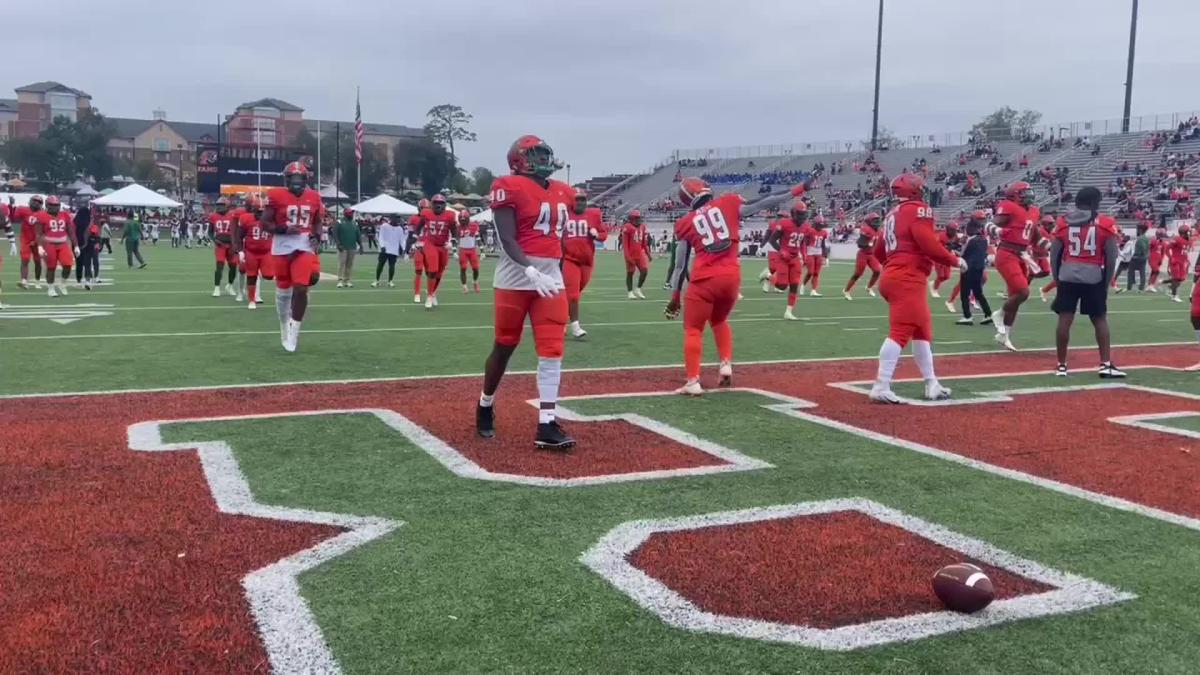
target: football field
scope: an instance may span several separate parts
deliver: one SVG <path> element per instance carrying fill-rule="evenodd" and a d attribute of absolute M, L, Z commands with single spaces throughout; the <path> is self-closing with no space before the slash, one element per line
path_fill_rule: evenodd
<path fill-rule="evenodd" d="M 101 272 L 116 283 L 58 298 L 15 289 L 16 263 L 6 258 L 0 335 L 0 672 L 284 672 L 1191 673 L 1200 652 L 1200 378 L 1181 369 L 1200 360 L 1186 306 L 1149 293 L 1109 298 L 1116 363 L 1130 373 L 1126 382 L 1099 381 L 1089 323 L 1077 321 L 1070 378 L 1051 378 L 1054 317 L 1034 292 L 1015 328 L 1019 353 L 997 352 L 990 327 L 958 327 L 940 300 L 933 300 L 937 367 L 954 399 L 936 404 L 874 406 L 865 397 L 887 326 L 885 303 L 858 286 L 853 303 L 840 296 L 852 265 L 835 262 L 824 271 L 820 298 L 800 298 L 795 322 L 782 321 L 786 295 L 764 294 L 755 282 L 762 260 L 743 260 L 744 298 L 734 311 L 735 386 L 694 400 L 665 394 L 682 383 L 680 322 L 664 320 L 666 260 L 654 260 L 644 300 L 627 300 L 621 257 L 603 253 L 581 308 L 587 339 L 567 342 L 560 419 L 580 444 L 567 454 L 534 451 L 533 344 L 520 346 L 497 398 L 497 438 L 485 442 L 473 433 L 473 412 L 492 335 L 491 258 L 484 261 L 482 294 L 461 293 L 455 259 L 432 311 L 412 302 L 412 266 L 398 264 L 395 288 L 370 288 L 376 256 L 359 256 L 352 290 L 325 279 L 314 290 L 296 354 L 282 351 L 270 283 L 255 312 L 227 297 L 213 298 L 211 249 L 143 248 L 149 267 Z M 945 611 L 929 588 L 934 570 L 961 560 L 982 566 L 997 588 L 996 602 L 973 616 Z M 917 398 L 918 382 L 900 382 L 896 393 Z M 917 377 L 905 358 L 897 377 Z"/>

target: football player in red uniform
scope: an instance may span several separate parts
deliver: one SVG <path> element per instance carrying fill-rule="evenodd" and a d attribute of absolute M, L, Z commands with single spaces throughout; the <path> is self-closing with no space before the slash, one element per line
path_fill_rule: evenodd
<path fill-rule="evenodd" d="M 230 202 L 223 197 L 218 199 L 214 211 L 209 216 L 210 232 L 214 242 L 215 269 L 214 274 L 214 288 L 211 297 L 221 297 L 221 282 L 225 274 L 225 266 L 229 267 L 228 280 L 225 286 L 226 293 L 231 296 L 237 295 L 232 286 L 237 274 L 237 262 L 233 247 L 233 232 L 236 219 L 230 209 Z"/>
<path fill-rule="evenodd" d="M 1021 181 L 1010 184 L 1005 193 L 1005 199 L 997 203 L 994 220 L 1000 239 L 994 263 L 996 269 L 1007 284 L 1007 296 L 1003 307 L 993 314 L 996 331 L 995 340 L 1010 351 L 1017 351 L 1011 340 L 1019 307 L 1029 298 L 1029 268 L 1037 268 L 1029 253 L 1029 247 L 1037 241 L 1037 225 L 1040 218 L 1039 210 L 1034 205 L 1034 196 L 1031 184 Z"/>
<path fill-rule="evenodd" d="M 1158 282 L 1169 238 L 1165 227 L 1156 228 L 1155 234 L 1151 239 L 1150 243 L 1149 258 L 1149 277 L 1147 290 L 1151 292 L 1158 292 Z"/>
<path fill-rule="evenodd" d="M 260 220 L 262 213 L 262 203 L 256 198 L 250 198 L 244 212 L 239 218 L 234 230 L 234 245 L 240 265 L 244 270 L 247 286 L 248 309 L 254 310 L 262 300 L 258 283 L 259 277 L 271 280 L 271 253 L 272 231 Z"/>
<path fill-rule="evenodd" d="M 621 226 L 621 242 L 625 261 L 626 273 L 626 283 L 629 299 L 645 299 L 642 288 L 648 275 L 648 237 L 646 227 L 642 220 L 641 212 L 635 209 L 629 212 L 626 222 Z M 636 270 L 638 273 L 637 289 L 634 288 L 633 275 Z"/>
<path fill-rule="evenodd" d="M 884 267 L 879 289 L 889 307 L 889 333 L 880 350 L 877 377 L 869 395 L 870 400 L 881 403 L 899 403 L 900 399 L 893 393 L 891 386 L 895 368 L 905 346 L 911 341 L 913 358 L 924 380 L 924 393 L 927 400 L 941 400 L 950 397 L 950 390 L 940 385 L 935 373 L 931 346 L 933 335 L 931 314 L 926 295 L 928 278 L 935 262 L 964 269 L 966 263 L 939 242 L 934 228 L 933 209 L 923 201 L 924 180 L 917 174 L 902 173 L 891 182 L 892 196 L 900 201 L 886 216 L 875 252 Z"/>
<path fill-rule="evenodd" d="M 859 227 L 856 243 L 858 250 L 856 254 L 855 270 L 845 286 L 843 295 L 848 300 L 852 300 L 851 291 L 866 269 L 870 269 L 872 273 L 867 286 L 867 292 L 872 297 L 876 296 L 874 288 L 879 279 L 882 267 L 874 255 L 875 240 L 881 217 L 877 212 L 871 212 L 866 215 Z"/>
<path fill-rule="evenodd" d="M 1054 278 L 1060 282 L 1052 309 L 1058 316 L 1056 335 L 1057 368 L 1056 376 L 1068 376 L 1067 358 L 1070 331 L 1077 310 L 1087 315 L 1093 324 L 1100 357 L 1099 377 L 1104 379 L 1123 378 L 1127 375 L 1112 364 L 1110 350 L 1110 333 L 1107 318 L 1107 288 L 1116 275 L 1119 253 L 1118 241 L 1120 233 L 1115 220 L 1099 213 L 1102 195 L 1098 188 L 1087 186 L 1078 190 L 1075 199 L 1076 209 L 1058 220 L 1049 256 Z"/>
<path fill-rule="evenodd" d="M 511 175 L 498 177 L 492 185 L 490 201 L 500 248 L 494 279 L 494 300 L 495 342 L 486 363 L 482 392 L 476 410 L 476 431 L 482 438 L 495 436 L 494 398 L 512 354 L 520 343 L 526 318 L 531 322 L 538 362 L 536 375 L 539 398 L 539 410 L 535 447 L 563 451 L 576 443 L 558 424 L 556 414 L 568 311 L 561 269 L 562 247 L 561 237 L 574 200 L 574 189 L 549 177 L 562 166 L 555 158 L 549 145 L 535 135 L 523 135 L 512 144 L 507 154 Z"/>
<path fill-rule="evenodd" d="M 63 210 L 59 198 L 51 195 L 45 201 L 46 209 L 37 213 L 37 242 L 39 254 L 44 258 L 46 267 L 46 278 L 49 296 L 67 295 L 66 283 L 79 251 L 77 236 L 71 214 Z M 63 272 L 56 289 L 56 269 L 61 265 Z"/>
<path fill-rule="evenodd" d="M 818 214 L 804 230 L 804 257 L 805 273 L 799 294 L 804 294 L 805 286 L 809 289 L 808 294 L 813 297 L 820 297 L 819 289 L 820 273 L 828 259 L 829 253 L 828 233 L 824 216 Z"/>
<path fill-rule="evenodd" d="M 38 222 L 40 218 L 37 214 L 43 211 L 44 203 L 43 197 L 39 195 L 33 195 L 29 200 L 27 205 L 16 207 L 13 213 L 12 220 L 20 227 L 20 280 L 18 285 L 22 288 L 29 288 L 30 284 L 28 280 L 29 262 L 33 260 L 34 274 L 33 288 L 41 289 L 43 276 L 42 259 L 37 250 L 37 234 Z"/>
<path fill-rule="evenodd" d="M 291 162 L 283 170 L 285 186 L 272 188 L 267 192 L 267 202 L 260 220 L 268 228 L 273 230 L 271 270 L 275 276 L 277 313 L 280 324 L 282 345 L 287 352 L 294 352 L 297 348 L 301 324 L 307 308 L 308 288 L 320 280 L 320 267 L 315 240 L 325 210 L 318 192 L 308 187 L 309 171 L 303 162 Z"/>
<path fill-rule="evenodd" d="M 778 291 L 777 280 L 782 258 L 777 235 L 780 230 L 783 219 L 782 214 L 775 213 L 770 216 L 765 235 L 764 246 L 766 250 L 767 266 L 759 275 L 763 293 L 770 293 L 773 287 Z M 802 255 L 799 260 L 801 268 L 803 267 L 803 260 Z"/>
<path fill-rule="evenodd" d="M 6 237 L 10 243 L 10 255 L 16 254 L 16 246 L 10 220 L 11 211 L 9 205 L 4 203 L 0 202 L 0 225 L 4 229 Z M 0 296 L 2 296 L 3 286 L 2 278 L 0 281 Z M 2 269 L 2 258 L 0 258 L 0 269 Z M 3 309 L 3 305 L 0 301 L 0 309 Z"/>
<path fill-rule="evenodd" d="M 952 221 L 943 229 L 938 232 L 938 240 L 948 251 L 955 252 L 958 246 L 958 224 Z M 951 269 L 948 265 L 934 264 L 935 278 L 929 281 L 930 295 L 935 298 L 941 298 L 939 291 L 942 284 L 950 278 Z"/>
<path fill-rule="evenodd" d="M 475 293 L 480 293 L 479 274 L 480 265 L 478 249 L 478 241 L 480 232 L 479 225 L 470 220 L 470 212 L 462 206 L 458 212 L 458 255 L 463 293 L 468 293 L 467 272 L 468 266 L 472 271 L 473 288 Z"/>
<path fill-rule="evenodd" d="M 714 198 L 709 184 L 698 177 L 687 177 L 679 183 L 679 200 L 690 211 L 675 222 L 675 236 L 679 243 L 672 297 L 665 309 L 667 319 L 676 319 L 680 310 L 683 287 L 690 278 L 684 303 L 684 355 L 686 382 L 675 393 L 698 397 L 705 392 L 700 383 L 703 329 L 707 325 L 711 326 L 719 359 L 718 386 L 731 386 L 732 380 L 733 334 L 727 318 L 738 300 L 741 275 L 739 255 L 740 221 L 746 216 L 779 205 L 790 196 L 799 197 L 805 193 L 805 185 L 798 185 L 790 191 L 770 195 L 746 205 L 740 194 L 733 192 Z M 689 273 L 688 264 L 691 256 L 696 259 Z"/>
<path fill-rule="evenodd" d="M 797 199 L 790 211 L 790 218 L 777 220 L 775 230 L 769 233 L 768 246 L 774 246 L 779 252 L 779 259 L 776 265 L 774 284 L 776 289 L 787 289 L 787 307 L 784 314 L 785 320 L 799 320 L 793 313 L 803 275 L 803 255 L 808 213 L 807 203 Z"/>
<path fill-rule="evenodd" d="M 1167 247 L 1168 268 L 1171 299 L 1176 302 L 1183 302 L 1178 293 L 1179 287 L 1186 278 L 1191 236 L 1191 229 L 1187 224 L 1179 226 L 1177 237 L 1171 240 Z"/>
<path fill-rule="evenodd" d="M 414 279 L 413 283 L 414 293 L 414 303 L 418 304 L 422 302 L 421 294 L 422 282 L 425 272 L 423 245 L 423 241 L 421 237 L 424 221 L 422 213 L 429 209 L 430 202 L 423 198 L 418 204 L 419 214 L 410 217 L 408 225 L 410 234 L 414 239 L 411 250 L 411 255 L 414 265 Z"/>
<path fill-rule="evenodd" d="M 455 236 L 457 217 L 453 211 L 448 210 L 445 195 L 437 194 L 431 199 L 431 210 L 422 213 L 423 223 L 422 236 L 424 263 L 428 289 L 425 306 L 428 310 L 438 305 L 436 294 L 449 259 L 448 245 L 451 237 Z"/>
<path fill-rule="evenodd" d="M 564 253 L 562 270 L 568 304 L 569 330 L 574 338 L 581 339 L 587 334 L 579 323 L 579 303 L 582 293 L 587 286 L 593 273 L 596 243 L 607 240 L 607 231 L 602 221 L 600 209 L 587 206 L 587 193 L 580 189 L 574 196 L 573 207 L 564 227 L 563 238 L 563 249 Z"/>

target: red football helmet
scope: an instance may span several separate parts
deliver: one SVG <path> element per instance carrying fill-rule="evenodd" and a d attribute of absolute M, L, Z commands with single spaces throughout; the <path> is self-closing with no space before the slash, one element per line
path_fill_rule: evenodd
<path fill-rule="evenodd" d="M 471 214 L 466 208 L 463 208 L 458 211 L 458 220 L 462 223 L 469 223 Z"/>
<path fill-rule="evenodd" d="M 39 210 L 43 207 L 44 203 L 44 198 L 40 195 L 34 195 L 29 198 L 29 205 L 31 209 L 35 211 Z"/>
<path fill-rule="evenodd" d="M 796 200 L 792 206 L 790 212 L 790 216 L 793 222 L 797 224 L 801 224 L 807 219 L 808 213 L 808 206 L 803 200 Z"/>
<path fill-rule="evenodd" d="M 47 211 L 52 214 L 57 214 L 61 208 L 61 201 L 57 196 L 51 195 L 45 199 L 45 206 Z"/>
<path fill-rule="evenodd" d="M 1029 183 L 1022 181 L 1016 181 L 1008 186 L 1005 192 L 1005 198 L 1019 204 L 1026 205 L 1032 204 L 1034 197 L 1032 187 Z"/>
<path fill-rule="evenodd" d="M 862 219 L 868 224 L 870 224 L 881 219 L 881 215 L 877 212 L 870 212 Z"/>
<path fill-rule="evenodd" d="M 230 204 L 229 200 L 225 197 L 220 197 L 215 204 L 215 210 L 219 213 L 224 213 L 229 209 Z"/>
<path fill-rule="evenodd" d="M 1191 229 L 1188 225 L 1184 224 L 1179 226 L 1178 233 L 1181 236 L 1186 239 L 1190 238 L 1191 233 Z"/>
<path fill-rule="evenodd" d="M 432 199 L 432 210 L 437 214 L 441 214 L 446 210 L 447 202 L 445 196 L 439 193 L 434 195 Z"/>
<path fill-rule="evenodd" d="M 297 161 L 293 161 L 284 167 L 283 174 L 285 185 L 289 190 L 298 195 L 307 187 L 309 173 L 309 169 L 303 162 Z"/>
<path fill-rule="evenodd" d="M 681 203 L 689 209 L 694 207 L 697 201 L 706 196 L 712 197 L 712 190 L 708 183 L 702 179 L 697 177 L 686 177 L 680 183 L 678 193 Z"/>
<path fill-rule="evenodd" d="M 903 201 L 912 200 L 923 200 L 924 196 L 924 181 L 919 175 L 912 173 L 902 173 L 892 180 L 890 188 L 893 196 Z"/>
<path fill-rule="evenodd" d="M 973 220 L 983 221 L 986 220 L 986 213 L 982 210 L 974 210 L 970 215 L 970 219 Z"/>
<path fill-rule="evenodd" d="M 432 201 L 435 204 L 440 203 L 445 204 L 447 200 L 446 200 L 445 196 L 439 193 L 433 196 Z"/>
<path fill-rule="evenodd" d="M 822 215 L 817 215 L 813 221 L 814 225 L 819 228 L 824 226 L 826 223 L 826 218 Z"/>
<path fill-rule="evenodd" d="M 513 142 L 507 154 L 508 165 L 513 174 L 520 175 L 531 175 L 546 179 L 562 166 L 555 158 L 552 148 L 536 135 L 523 135 Z"/>
<path fill-rule="evenodd" d="M 427 199 L 422 198 L 418 203 L 418 208 L 423 211 L 431 208 L 431 202 Z"/>
<path fill-rule="evenodd" d="M 634 209 L 628 213 L 627 218 L 629 221 L 635 224 L 640 224 L 642 217 L 640 210 Z"/>

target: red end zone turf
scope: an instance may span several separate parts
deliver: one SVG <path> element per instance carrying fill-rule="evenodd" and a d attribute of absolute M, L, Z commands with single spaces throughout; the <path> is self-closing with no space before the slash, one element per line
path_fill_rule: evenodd
<path fill-rule="evenodd" d="M 997 600 L 1046 591 L 1052 587 L 973 560 L 899 527 L 882 522 L 862 513 L 845 511 L 654 534 L 629 556 L 629 562 L 709 613 L 827 629 L 944 609 L 930 588 L 932 575 L 943 565 L 966 561 L 981 566 L 997 586 Z"/>

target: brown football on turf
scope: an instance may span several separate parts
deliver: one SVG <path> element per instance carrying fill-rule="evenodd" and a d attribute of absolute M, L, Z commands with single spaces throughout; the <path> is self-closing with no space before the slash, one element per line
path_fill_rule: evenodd
<path fill-rule="evenodd" d="M 932 584 L 934 592 L 947 608 L 954 611 L 966 613 L 973 613 L 981 610 L 991 604 L 995 594 L 993 585 L 990 579 L 981 568 L 969 563 L 958 563 L 942 567 L 933 577 Z"/>

